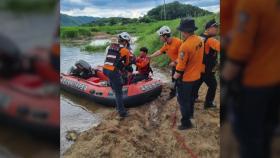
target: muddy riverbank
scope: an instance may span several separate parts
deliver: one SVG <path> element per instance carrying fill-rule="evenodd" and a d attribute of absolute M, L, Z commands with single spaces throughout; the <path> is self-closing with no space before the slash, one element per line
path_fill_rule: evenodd
<path fill-rule="evenodd" d="M 117 119 L 117 114 L 112 108 L 110 112 L 103 113 L 103 119 L 98 126 L 82 133 L 78 137 L 77 141 L 67 150 L 63 156 L 67 158 L 82 157 L 97 157 L 124 158 L 133 157 L 138 158 L 161 157 L 180 158 L 191 157 L 216 158 L 220 156 L 219 127 L 219 108 L 211 110 L 203 110 L 203 102 L 206 90 L 206 86 L 204 84 L 199 93 L 200 95 L 199 102 L 195 104 L 194 128 L 186 131 L 178 131 L 176 128 L 179 123 L 180 115 L 176 99 L 177 98 L 167 101 L 169 88 L 165 87 L 160 97 L 156 100 L 140 107 L 129 109 L 129 117 L 122 121 Z M 219 98 L 216 97 L 215 101 L 219 104 Z M 216 95 L 219 96 L 219 91 Z"/>

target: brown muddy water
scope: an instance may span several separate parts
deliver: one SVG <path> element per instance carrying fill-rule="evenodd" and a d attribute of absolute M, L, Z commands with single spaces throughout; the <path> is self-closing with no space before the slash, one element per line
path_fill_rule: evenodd
<path fill-rule="evenodd" d="M 67 131 L 75 131 L 80 133 L 98 125 L 102 121 L 102 117 L 106 113 L 111 112 L 113 108 L 103 106 L 87 100 L 62 91 L 61 94 L 61 155 L 75 142 L 66 140 Z M 104 52 L 97 52 L 93 53 L 85 52 L 81 52 L 80 47 L 74 46 L 70 46 L 67 44 L 61 46 L 61 73 L 67 73 L 70 67 L 73 66 L 76 61 L 81 59 L 87 61 L 90 65 L 95 66 L 102 65 L 104 61 L 105 57 Z M 159 79 L 167 83 L 170 80 L 168 75 L 162 71 L 158 69 L 154 68 L 154 78 Z M 90 44 L 95 45 L 102 45 L 109 41 L 108 39 L 97 39 L 90 42 Z"/>

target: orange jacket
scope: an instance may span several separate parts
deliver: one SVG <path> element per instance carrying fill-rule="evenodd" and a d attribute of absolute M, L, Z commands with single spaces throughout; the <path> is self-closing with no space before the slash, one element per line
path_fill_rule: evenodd
<path fill-rule="evenodd" d="M 205 54 L 209 54 L 211 48 L 212 49 L 216 51 L 216 52 L 220 52 L 220 41 L 214 38 L 215 37 L 212 37 L 208 38 L 208 39 L 205 44 Z"/>
<path fill-rule="evenodd" d="M 58 57 L 60 56 L 60 42 L 59 37 L 56 32 L 56 35 L 54 37 L 53 42 L 51 46 L 51 52 L 53 56 Z"/>
<path fill-rule="evenodd" d="M 56 43 L 53 43 L 51 47 L 51 51 L 54 56 L 59 57 L 60 55 L 60 43 L 58 42 L 54 42 Z"/>
<path fill-rule="evenodd" d="M 236 61 L 245 65 L 243 77 L 243 84 L 247 86 L 255 87 L 259 87 L 275 85 L 280 83 L 280 61 L 279 63 L 280 55 L 279 51 L 280 49 L 280 45 L 279 40 L 276 39 L 279 37 L 280 19 L 280 6 L 277 0 L 248 0 L 244 1 L 239 1 L 236 14 L 235 13 L 234 33 L 231 45 L 230 46 L 228 54 L 229 59 Z"/>
<path fill-rule="evenodd" d="M 131 52 L 126 48 L 121 48 L 120 52 L 120 56 L 121 58 L 125 58 L 124 66 L 125 65 L 126 66 L 130 64 L 130 58 Z M 109 70 L 113 71 L 115 68 L 115 66 L 104 64 L 103 68 Z"/>
<path fill-rule="evenodd" d="M 219 16 L 221 16 L 221 27 L 220 25 L 221 34 L 222 36 L 226 36 L 232 29 L 233 25 L 235 9 L 236 9 L 236 4 L 237 4 L 239 0 L 221 0 L 221 13 L 223 13 Z"/>
<path fill-rule="evenodd" d="M 211 56 L 211 60 L 218 60 L 217 59 L 217 54 L 215 54 L 220 52 L 220 41 L 216 39 L 213 37 L 209 37 L 206 42 L 203 43 L 205 43 L 204 48 L 205 46 L 204 50 L 205 55 L 207 55 L 211 52 L 215 53 L 213 54 L 214 55 L 210 54 Z M 205 71 L 205 64 L 202 64 L 202 73 L 206 72 Z M 205 36 L 207 36 L 207 33 L 204 33 Z M 214 62 L 216 61 L 212 61 Z"/>
<path fill-rule="evenodd" d="M 182 43 L 182 41 L 178 38 L 174 37 L 173 36 L 170 44 L 165 43 L 160 50 L 161 53 L 167 53 L 168 57 L 173 61 L 176 61 L 178 57 L 178 51 Z"/>
<path fill-rule="evenodd" d="M 199 79 L 201 75 L 201 71 L 203 56 L 204 48 L 204 44 L 202 40 L 199 36 L 195 35 L 192 35 L 184 41 L 179 50 L 179 52 L 178 63 L 176 67 L 176 72 L 183 73 L 184 71 L 183 77 L 183 81 L 195 81 Z"/>
<path fill-rule="evenodd" d="M 138 57 L 136 60 L 137 71 L 141 74 L 146 74 L 150 72 L 148 72 L 149 70 L 149 66 L 150 62 L 149 58 L 145 57 Z"/>

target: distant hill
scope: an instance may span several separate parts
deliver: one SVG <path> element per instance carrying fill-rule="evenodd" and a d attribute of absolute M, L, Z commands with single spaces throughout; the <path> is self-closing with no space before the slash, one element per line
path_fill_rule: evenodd
<path fill-rule="evenodd" d="M 160 20 L 164 20 L 164 5 L 160 5 L 156 7 L 147 12 L 145 16 L 137 18 L 128 18 L 118 17 L 100 18 L 96 17 L 80 16 L 71 16 L 63 14 L 61 14 L 61 26 L 82 26 L 80 25 L 89 26 L 96 25 L 100 26 L 109 25 L 126 25 L 132 23 L 147 23 L 154 22 Z M 174 2 L 166 4 L 165 8 L 166 12 L 166 20 L 170 20 L 187 17 L 196 17 L 208 15 L 213 15 L 214 13 L 208 11 L 195 6 L 194 6 L 187 4 L 183 4 L 177 1 Z"/>
<path fill-rule="evenodd" d="M 166 19 L 169 20 L 175 19 L 183 17 L 195 17 L 202 16 L 206 15 L 213 14 L 213 13 L 195 6 L 193 6 L 189 4 L 183 4 L 177 1 L 174 2 L 166 4 L 165 8 L 166 12 Z M 148 12 L 146 16 L 153 19 L 158 20 L 163 20 L 164 18 L 164 5 L 161 5 L 154 8 L 149 11 Z"/>
<path fill-rule="evenodd" d="M 91 23 L 95 21 L 100 18 L 95 17 L 85 16 L 71 16 L 64 14 L 60 14 L 60 25 L 63 26 L 79 26 L 84 24 Z"/>

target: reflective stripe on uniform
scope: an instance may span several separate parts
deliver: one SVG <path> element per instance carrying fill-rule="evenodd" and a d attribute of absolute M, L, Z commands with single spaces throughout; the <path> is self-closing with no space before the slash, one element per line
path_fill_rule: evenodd
<path fill-rule="evenodd" d="M 108 65 L 112 65 L 113 67 L 114 64 L 110 62 L 106 62 L 103 64 Z"/>
<path fill-rule="evenodd" d="M 107 55 L 108 58 L 114 58 L 115 60 L 116 56 L 114 55 Z"/>

